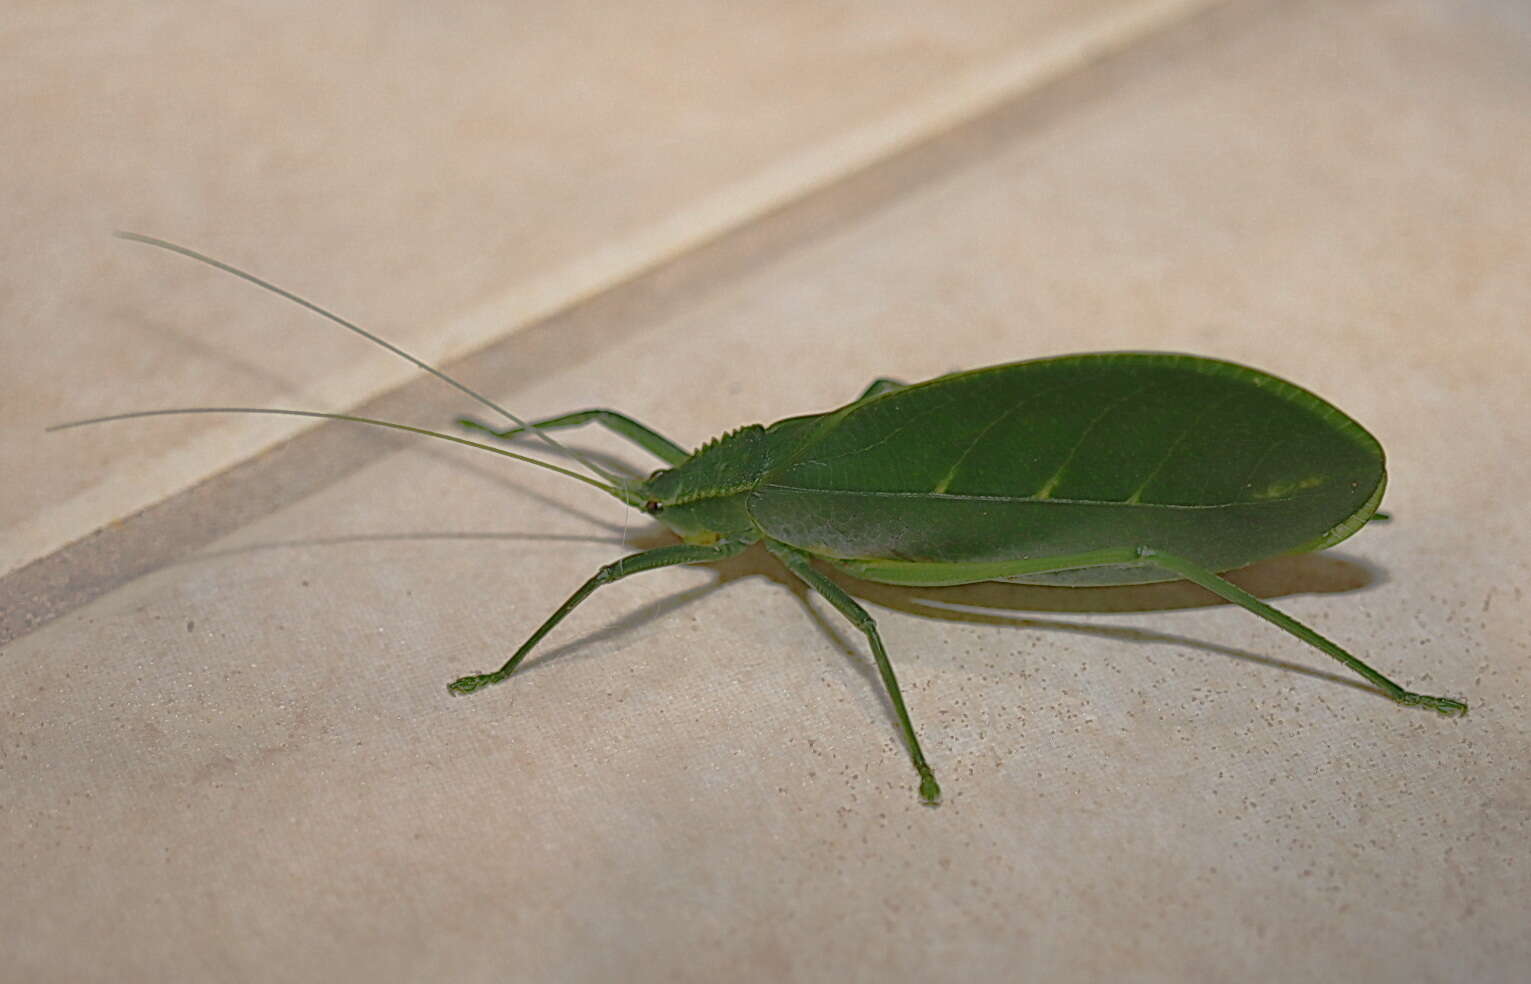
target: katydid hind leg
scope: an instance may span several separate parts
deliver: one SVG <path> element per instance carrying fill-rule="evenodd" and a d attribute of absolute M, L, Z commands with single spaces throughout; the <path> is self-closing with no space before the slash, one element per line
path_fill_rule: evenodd
<path fill-rule="evenodd" d="M 1076 554 L 978 563 L 924 564 L 900 561 L 860 562 L 836 562 L 853 575 L 882 583 L 927 586 L 950 585 L 1105 567 L 1140 567 L 1145 564 L 1155 565 L 1175 576 L 1189 580 L 1277 626 L 1342 663 L 1402 705 L 1427 707 L 1449 716 L 1466 713 L 1467 705 L 1455 699 L 1425 695 L 1405 690 L 1332 641 L 1199 564 L 1149 546 L 1101 548 Z"/>
<path fill-rule="evenodd" d="M 451 683 L 448 689 L 455 693 L 465 694 L 502 681 L 514 673 L 521 662 L 544 637 L 598 588 L 639 572 L 684 564 L 714 562 L 734 555 L 745 549 L 746 543 L 724 543 L 713 546 L 701 546 L 682 544 L 656 548 L 627 556 L 604 566 L 567 599 L 552 615 L 548 617 L 499 669 L 490 673 L 464 676 Z"/>
<path fill-rule="evenodd" d="M 925 759 L 893 669 L 874 620 L 866 610 L 833 581 L 813 567 L 806 554 L 785 544 L 766 540 L 767 549 L 782 561 L 792 573 L 827 600 L 867 637 L 880 675 L 896 714 L 913 764 L 920 778 L 920 796 L 926 804 L 935 805 L 940 802 L 941 792 L 933 771 Z"/>
<path fill-rule="evenodd" d="M 881 377 L 874 380 L 854 401 L 858 403 L 886 392 L 904 388 L 907 384 L 899 380 L 886 377 Z"/>
<path fill-rule="evenodd" d="M 1401 705 L 1426 707 L 1448 716 L 1464 715 L 1468 709 L 1464 702 L 1448 698 L 1425 695 L 1406 690 L 1324 636 L 1211 571 L 1183 558 L 1146 547 L 1137 549 L 1138 556 L 1199 585 L 1275 625 L 1332 657 L 1371 683 Z"/>
<path fill-rule="evenodd" d="M 684 448 L 646 425 L 624 414 L 604 408 L 591 408 L 531 422 L 530 428 L 543 431 L 566 429 L 596 423 L 672 466 L 680 464 L 691 455 Z M 499 429 L 471 416 L 461 416 L 455 421 L 462 429 L 489 435 L 501 440 L 509 440 L 526 432 L 527 428 L 516 426 Z"/>

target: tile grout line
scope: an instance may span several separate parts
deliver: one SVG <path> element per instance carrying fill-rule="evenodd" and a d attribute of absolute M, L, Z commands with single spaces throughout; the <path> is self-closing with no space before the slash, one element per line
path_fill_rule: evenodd
<path fill-rule="evenodd" d="M 971 151 L 973 128 L 1034 103 L 1037 94 L 1080 74 L 1077 69 L 1134 49 L 1132 42 L 1165 32 L 1158 31 L 1203 10 L 1228 5 L 1228 0 L 1168 0 L 1150 6 L 1158 17 L 1129 19 L 1136 31 L 1118 30 L 1112 44 L 1099 33 L 1052 45 L 1050 58 L 1039 60 L 1036 53 L 974 75 L 941 93 L 942 113 L 922 115 L 930 124 L 916 131 L 914 110 L 905 111 L 897 142 L 885 138 L 880 156 L 850 159 L 846 150 L 831 154 L 826 144 L 816 151 L 818 182 L 800 181 L 794 194 L 767 201 L 765 177 L 750 181 L 756 210 L 741 218 L 720 193 L 697 206 L 711 217 L 706 234 L 686 237 L 678 219 L 668 224 L 669 251 L 629 265 L 626 274 L 599 281 L 600 264 L 585 264 L 581 293 L 539 293 L 544 309 L 528 303 L 526 289 L 515 290 L 448 322 L 453 325 L 517 323 L 517 328 L 475 343 L 473 331 L 459 332 L 459 354 L 436 363 L 455 366 L 470 355 L 489 354 L 506 340 L 574 317 L 588 306 L 624 305 L 677 277 L 694 282 L 697 268 L 741 269 L 738 253 L 748 251 L 756 264 L 760 248 L 779 250 L 825 219 L 845 221 L 845 202 L 834 208 L 824 198 L 844 186 L 851 213 L 876 207 L 930 170 L 949 168 Z M 322 427 L 287 427 L 244 456 L 0 576 L 0 647 L 140 575 L 184 556 L 267 509 L 264 503 L 249 504 L 235 492 L 278 473 L 297 456 L 303 478 L 281 483 L 289 500 L 365 465 L 378 448 L 372 443 L 362 459 L 332 450 L 317 453 L 296 438 L 323 443 Z M 397 398 L 401 389 L 435 391 L 413 368 L 402 365 L 387 387 L 360 402 L 368 406 Z M 866 151 L 873 143 L 869 126 L 841 139 L 846 145 Z M 602 259 L 607 270 L 616 268 L 621 254 Z M 645 236 L 657 244 L 665 238 L 654 232 Z M 389 416 L 363 406 L 360 412 Z"/>

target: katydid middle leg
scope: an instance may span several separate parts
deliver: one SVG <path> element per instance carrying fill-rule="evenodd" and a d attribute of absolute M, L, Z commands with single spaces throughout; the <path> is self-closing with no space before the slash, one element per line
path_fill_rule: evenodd
<path fill-rule="evenodd" d="M 875 621 L 863 607 L 833 581 L 813 567 L 807 554 L 786 544 L 766 539 L 766 548 L 785 564 L 791 572 L 826 599 L 866 636 L 871 647 L 879 673 L 899 721 L 913 764 L 920 777 L 920 795 L 927 804 L 934 805 L 940 802 L 940 788 L 923 754 L 892 666 L 877 629 Z"/>

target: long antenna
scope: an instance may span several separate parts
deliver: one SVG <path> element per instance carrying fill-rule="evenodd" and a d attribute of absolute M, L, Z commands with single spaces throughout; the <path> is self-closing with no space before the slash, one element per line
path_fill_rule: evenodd
<path fill-rule="evenodd" d="M 610 485 L 597 481 L 575 471 L 532 457 L 446 433 L 388 421 L 351 415 L 286 409 L 237 407 L 196 407 L 137 411 L 73 421 L 48 427 L 45 431 L 52 432 L 114 421 L 161 416 L 224 413 L 241 413 L 307 417 L 367 424 L 427 436 L 486 451 L 540 467 L 569 477 L 601 490 L 631 505 L 641 505 L 641 501 L 624 485 Z"/>
<path fill-rule="evenodd" d="M 607 470 L 528 423 L 505 408 L 408 352 L 367 330 L 296 294 L 246 271 L 190 248 L 165 240 L 128 231 L 118 231 L 113 234 L 118 238 L 164 249 L 220 270 L 284 298 L 353 332 L 433 375 L 527 431 L 534 433 L 551 447 L 569 456 L 593 473 L 614 486 L 625 486 L 625 480 Z M 305 415 L 294 411 L 283 411 L 295 415 Z"/>

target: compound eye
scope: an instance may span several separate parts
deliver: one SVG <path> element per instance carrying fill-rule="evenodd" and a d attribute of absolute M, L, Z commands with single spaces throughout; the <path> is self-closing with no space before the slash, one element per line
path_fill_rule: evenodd
<path fill-rule="evenodd" d="M 664 508 L 663 504 L 656 500 L 648 500 L 643 504 L 642 508 L 645 513 L 652 515 L 658 515 Z"/>

